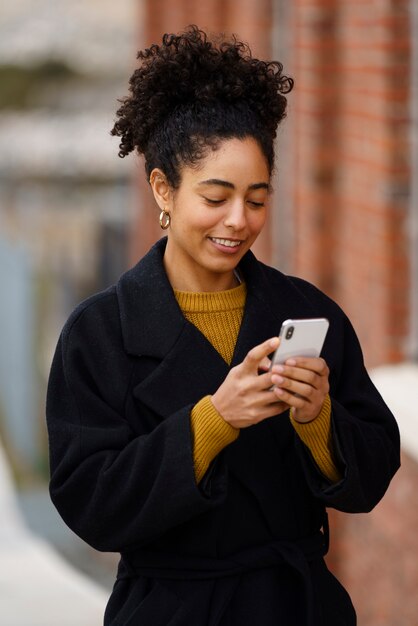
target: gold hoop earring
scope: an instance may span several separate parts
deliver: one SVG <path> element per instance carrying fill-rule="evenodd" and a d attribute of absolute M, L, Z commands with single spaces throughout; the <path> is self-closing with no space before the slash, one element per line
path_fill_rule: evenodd
<path fill-rule="evenodd" d="M 160 214 L 159 218 L 159 222 L 161 229 L 165 230 L 169 227 L 171 222 L 171 218 L 170 213 L 163 209 Z"/>

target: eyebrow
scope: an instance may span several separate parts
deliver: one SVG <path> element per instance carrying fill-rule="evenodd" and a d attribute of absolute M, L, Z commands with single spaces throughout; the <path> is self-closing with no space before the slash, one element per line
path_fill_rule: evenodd
<path fill-rule="evenodd" d="M 221 186 L 226 188 L 235 189 L 235 185 L 233 183 L 219 179 L 209 179 L 197 183 L 200 185 L 216 185 Z M 250 190 L 265 189 L 270 192 L 271 187 L 268 183 L 262 182 L 259 183 L 255 183 L 248 186 L 249 191 Z"/>

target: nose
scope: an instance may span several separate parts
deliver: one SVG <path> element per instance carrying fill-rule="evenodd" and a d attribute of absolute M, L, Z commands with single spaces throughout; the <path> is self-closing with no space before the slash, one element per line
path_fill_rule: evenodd
<path fill-rule="evenodd" d="M 244 201 L 238 200 L 229 205 L 228 210 L 225 216 L 224 223 L 225 226 L 236 231 L 239 231 L 244 229 L 246 225 L 246 218 L 245 205 Z"/>

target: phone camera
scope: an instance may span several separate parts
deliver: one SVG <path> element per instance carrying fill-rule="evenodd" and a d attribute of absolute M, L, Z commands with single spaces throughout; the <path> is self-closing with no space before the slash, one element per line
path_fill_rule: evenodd
<path fill-rule="evenodd" d="M 287 340 L 290 340 L 293 335 L 294 331 L 294 326 L 290 326 L 287 330 L 285 335 L 285 339 Z"/>

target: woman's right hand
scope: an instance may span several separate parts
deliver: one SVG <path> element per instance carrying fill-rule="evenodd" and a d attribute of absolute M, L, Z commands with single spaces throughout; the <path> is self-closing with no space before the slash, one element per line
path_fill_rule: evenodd
<path fill-rule="evenodd" d="M 236 428 L 244 428 L 260 422 L 265 419 L 281 413 L 289 408 L 288 404 L 279 400 L 272 388 L 272 372 L 268 371 L 270 366 L 268 355 L 278 347 L 280 340 L 276 337 L 268 340 L 250 350 L 241 364 L 232 368 L 219 388 L 212 396 L 212 403 L 220 415 L 232 426 Z M 265 372 L 260 374 L 260 370 Z"/>

